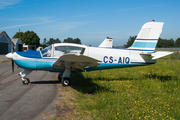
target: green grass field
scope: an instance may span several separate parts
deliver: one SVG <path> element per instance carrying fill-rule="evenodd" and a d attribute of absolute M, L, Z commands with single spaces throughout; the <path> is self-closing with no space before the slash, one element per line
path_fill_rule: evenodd
<path fill-rule="evenodd" d="M 64 103 L 69 108 L 71 108 L 71 110 L 68 114 L 56 119 L 101 119 L 105 120 L 124 119 L 130 120 L 131 119 L 162 119 L 167 120 L 176 119 L 176 120 L 180 119 L 180 61 L 176 59 L 170 59 L 170 56 L 157 60 L 157 63 L 149 66 L 144 66 L 128 68 L 115 69 L 96 71 L 79 73 L 77 74 L 72 74 L 73 83 L 71 87 L 62 88 L 62 90 L 67 92 L 64 95 L 65 97 L 59 101 L 61 105 Z"/>

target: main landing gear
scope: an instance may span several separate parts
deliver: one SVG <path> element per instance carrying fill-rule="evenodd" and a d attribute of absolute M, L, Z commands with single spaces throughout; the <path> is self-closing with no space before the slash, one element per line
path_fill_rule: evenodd
<path fill-rule="evenodd" d="M 66 86 L 70 86 L 71 84 L 71 79 L 68 77 L 62 77 L 60 73 L 58 77 L 58 78 L 61 83 L 64 87 Z"/>
<path fill-rule="evenodd" d="M 66 60 L 65 65 L 65 70 L 63 74 L 62 73 L 62 78 L 60 74 L 59 74 L 58 78 L 60 82 L 61 80 L 61 84 L 64 86 L 70 86 L 71 85 L 70 74 L 71 70 L 70 69 L 70 62 L 67 62 Z"/>
<path fill-rule="evenodd" d="M 31 81 L 27 78 L 25 77 L 33 71 L 28 70 L 24 70 L 24 71 L 19 73 L 20 77 L 21 75 L 22 82 L 24 85 L 28 85 L 30 82 Z"/>

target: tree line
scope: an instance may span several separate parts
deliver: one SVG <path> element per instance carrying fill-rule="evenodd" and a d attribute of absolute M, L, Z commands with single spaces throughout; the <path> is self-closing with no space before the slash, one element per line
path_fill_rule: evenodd
<path fill-rule="evenodd" d="M 180 47 L 180 38 L 177 38 L 175 42 L 172 38 L 170 39 L 165 39 L 159 38 L 158 41 L 156 48 L 167 48 Z M 130 36 L 126 44 L 124 44 L 125 48 L 127 48 L 131 46 L 135 40 L 137 36 Z"/>
<path fill-rule="evenodd" d="M 40 45 L 40 38 L 39 37 L 35 32 L 31 31 L 25 31 L 27 32 L 22 33 L 24 32 L 19 32 L 21 33 L 17 32 L 13 37 L 14 38 L 19 38 L 19 36 L 22 41 L 22 43 L 25 43 L 27 45 L 36 45 L 36 47 L 39 47 Z"/>
<path fill-rule="evenodd" d="M 27 45 L 36 45 L 36 47 L 40 47 L 39 46 L 43 47 L 43 48 L 55 43 L 61 43 L 61 40 L 59 38 L 53 39 L 55 38 L 49 38 L 49 39 L 48 41 L 45 37 L 43 42 L 41 45 L 40 40 L 40 39 L 38 35 L 33 31 L 29 31 L 29 30 L 23 33 L 24 32 L 18 32 L 12 37 L 15 38 L 19 38 L 19 34 L 20 34 L 20 38 L 22 41 L 22 43 L 25 43 Z M 177 38 L 175 42 L 172 38 L 170 39 L 165 39 L 159 38 L 158 42 L 156 47 L 159 48 L 167 48 L 180 47 L 180 38 Z M 81 40 L 78 38 L 72 39 L 74 38 L 69 37 L 66 39 L 64 39 L 62 43 L 72 43 L 81 44 Z M 126 47 L 124 48 L 130 47 L 133 43 L 137 36 L 130 36 L 127 42 L 124 46 Z"/>
<path fill-rule="evenodd" d="M 61 43 L 61 40 L 59 38 L 55 39 L 53 38 L 49 38 L 49 39 L 48 41 L 45 37 L 43 42 L 41 45 L 39 36 L 34 32 L 32 31 L 25 31 L 27 32 L 22 33 L 24 32 L 19 32 L 21 33 L 17 32 L 13 37 L 14 38 L 19 38 L 19 36 L 22 41 L 22 43 L 25 43 L 27 45 L 36 45 L 36 47 L 39 47 L 40 46 L 44 48 L 52 44 L 57 43 Z M 69 37 L 66 39 L 64 39 L 63 43 L 72 43 L 81 44 L 81 40 L 78 38 L 72 39 L 74 38 Z"/>
<path fill-rule="evenodd" d="M 59 41 L 59 38 L 55 39 L 53 38 L 49 38 L 48 42 L 46 38 L 44 38 L 44 40 L 42 44 L 40 44 L 41 48 L 42 46 L 43 48 L 55 43 L 62 43 L 60 39 Z M 68 37 L 67 39 L 64 39 L 63 43 L 70 43 L 81 44 L 81 40 L 78 38 L 73 39 L 73 38 Z"/>

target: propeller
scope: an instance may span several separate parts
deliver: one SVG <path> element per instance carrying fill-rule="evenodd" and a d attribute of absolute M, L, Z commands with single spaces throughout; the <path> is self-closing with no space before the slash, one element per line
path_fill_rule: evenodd
<path fill-rule="evenodd" d="M 12 65 L 12 71 L 14 74 L 14 62 L 13 57 L 11 61 Z M 13 45 L 11 40 L 11 51 L 12 55 L 14 51 L 13 49 Z"/>
<path fill-rule="evenodd" d="M 12 71 L 14 74 L 14 62 L 12 58 Z"/>

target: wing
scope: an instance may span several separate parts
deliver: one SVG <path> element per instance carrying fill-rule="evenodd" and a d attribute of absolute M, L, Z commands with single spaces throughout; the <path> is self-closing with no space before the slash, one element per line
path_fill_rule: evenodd
<path fill-rule="evenodd" d="M 102 62 L 98 60 L 84 55 L 69 54 L 65 54 L 61 56 L 52 66 L 53 68 L 60 69 L 65 69 L 65 62 L 70 62 L 70 65 L 71 69 L 79 69 L 83 70 L 85 66 L 86 67 L 88 66 L 90 67 L 94 67 L 100 64 L 97 62 Z"/>

